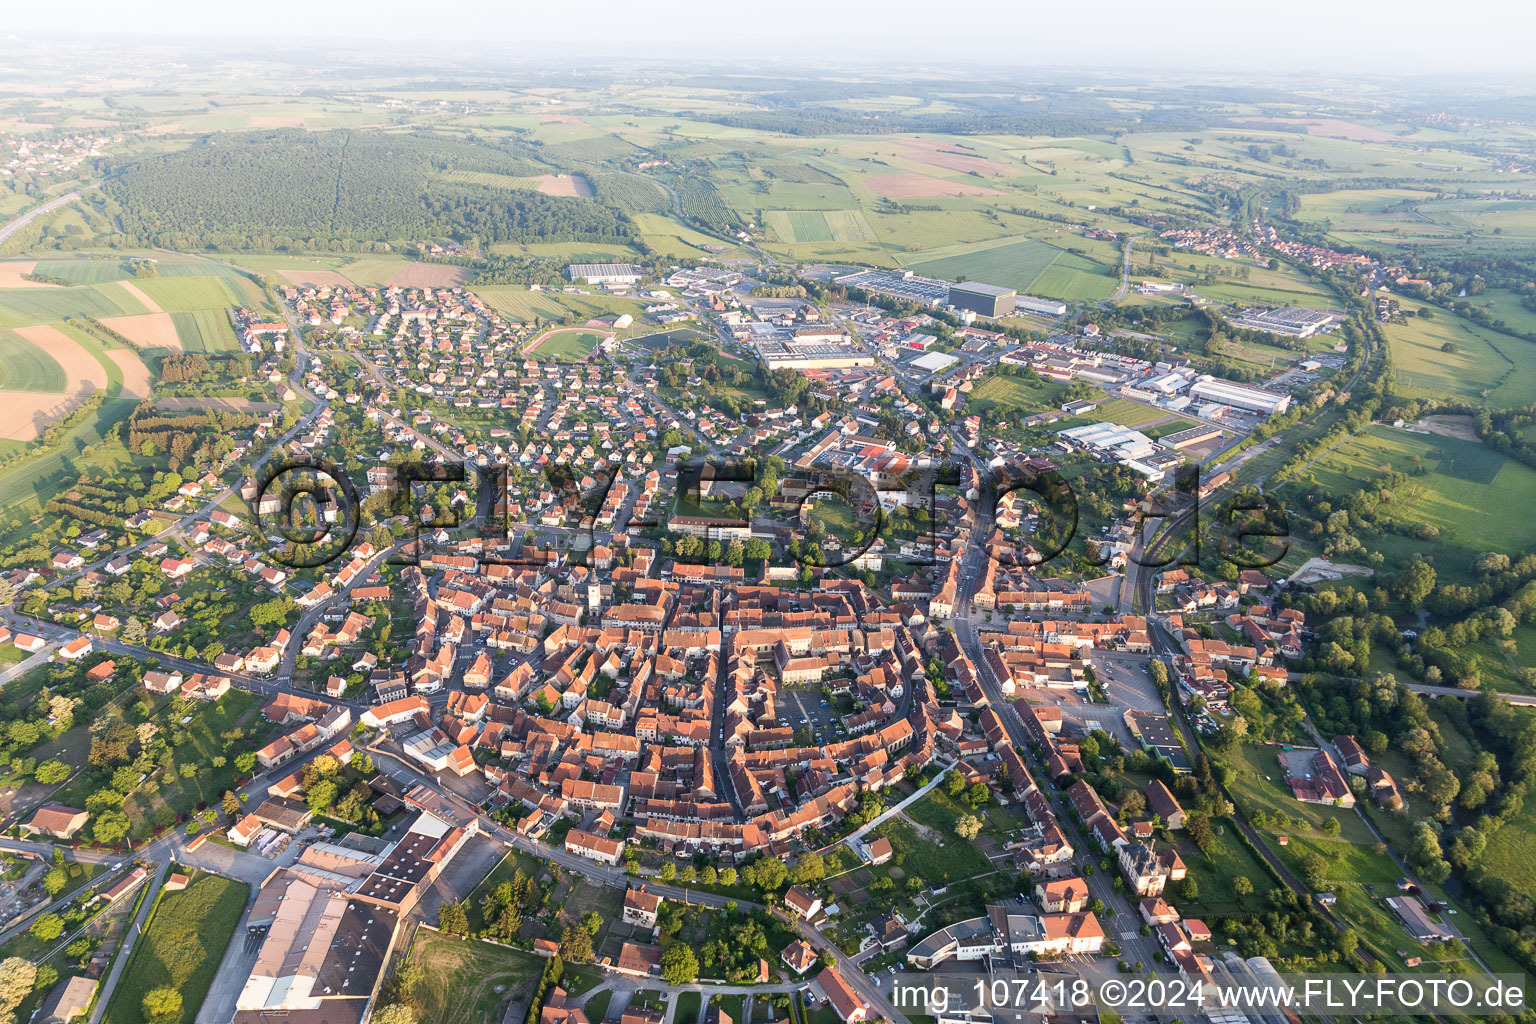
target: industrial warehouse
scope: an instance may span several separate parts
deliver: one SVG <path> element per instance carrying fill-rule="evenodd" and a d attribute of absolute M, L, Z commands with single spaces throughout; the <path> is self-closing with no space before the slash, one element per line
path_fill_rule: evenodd
<path fill-rule="evenodd" d="M 1265 311 L 1248 311 L 1232 319 L 1233 326 L 1245 329 L 1304 339 L 1326 332 L 1343 320 L 1342 314 L 1331 310 L 1300 307 L 1284 307 Z"/>
<path fill-rule="evenodd" d="M 885 295 L 930 308 L 945 306 L 991 318 L 1002 317 L 1019 311 L 1055 318 L 1066 314 L 1067 306 L 1064 302 L 1018 294 L 1016 290 L 975 281 L 968 281 L 954 284 L 904 271 L 863 270 L 833 278 L 836 284 Z"/>

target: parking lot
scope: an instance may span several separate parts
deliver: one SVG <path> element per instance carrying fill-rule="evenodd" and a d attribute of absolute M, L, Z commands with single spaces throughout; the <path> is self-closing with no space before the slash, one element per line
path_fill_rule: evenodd
<path fill-rule="evenodd" d="M 1033 703 L 1058 706 L 1069 729 L 1084 732 L 1100 729 L 1116 738 L 1127 748 L 1136 746 L 1124 721 L 1124 714 L 1130 710 L 1163 712 L 1165 708 L 1146 670 L 1147 655 L 1094 649 L 1092 653 L 1092 665 L 1096 676 L 1104 685 L 1110 704 L 1092 703 L 1086 695 L 1071 691 L 1037 688 L 1019 690 L 1019 696 Z"/>
<path fill-rule="evenodd" d="M 845 734 L 836 712 L 823 697 L 819 688 L 790 687 L 779 690 L 777 710 L 781 724 L 793 729 L 809 728 L 817 740 L 826 742 L 840 737 Z"/>

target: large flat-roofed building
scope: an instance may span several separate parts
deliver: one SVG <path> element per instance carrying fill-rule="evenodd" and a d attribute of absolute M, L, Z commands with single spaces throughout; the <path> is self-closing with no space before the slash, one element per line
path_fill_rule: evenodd
<path fill-rule="evenodd" d="M 988 317 L 1004 316 L 1015 308 L 1016 290 L 973 281 L 952 285 L 949 289 L 949 303 L 957 308 L 970 310 Z"/>
<path fill-rule="evenodd" d="M 1157 447 L 1151 439 L 1144 434 L 1132 428 L 1109 422 L 1101 422 L 1059 431 L 1058 437 L 1064 441 L 1095 454 L 1104 455 L 1123 460 L 1144 458 L 1157 452 Z"/>
<path fill-rule="evenodd" d="M 630 264 L 573 264 L 567 267 L 568 278 L 573 282 L 584 280 L 590 284 L 609 285 L 633 285 L 642 279 L 644 273 L 640 267 Z"/>
<path fill-rule="evenodd" d="M 1215 402 L 1267 416 L 1286 412 L 1292 401 L 1291 395 L 1242 385 L 1209 377 L 1202 377 L 1188 390 L 1191 397 Z"/>
<path fill-rule="evenodd" d="M 841 329 L 830 325 L 819 325 L 788 328 L 771 324 L 751 324 L 746 339 L 768 369 L 829 369 L 874 365 L 876 358 Z"/>
<path fill-rule="evenodd" d="M 896 298 L 932 308 L 948 301 L 950 287 L 945 281 L 920 276 L 908 271 L 878 271 L 870 270 L 844 275 L 834 279 L 834 283 Z"/>
<path fill-rule="evenodd" d="M 394 846 L 356 835 L 307 848 L 293 864 L 277 869 L 262 885 L 250 909 L 246 927 L 262 935 L 258 954 L 237 998 L 232 1024 L 266 1024 L 279 1018 L 290 1024 L 356 1024 L 366 1016 L 397 938 L 399 921 L 410 914 L 418 899 L 469 837 L 470 831 L 423 812 Z"/>
<path fill-rule="evenodd" d="M 1067 310 L 1066 304 L 1058 300 L 1046 299 L 1025 295 L 1017 295 L 1014 299 L 1013 304 L 1015 311 L 1020 311 L 1048 316 L 1060 316 L 1065 314 Z"/>
<path fill-rule="evenodd" d="M 1264 311 L 1250 311 L 1232 319 L 1233 325 L 1242 328 L 1304 339 L 1328 330 L 1343 319 L 1341 315 L 1332 310 L 1301 307 L 1283 307 Z"/>

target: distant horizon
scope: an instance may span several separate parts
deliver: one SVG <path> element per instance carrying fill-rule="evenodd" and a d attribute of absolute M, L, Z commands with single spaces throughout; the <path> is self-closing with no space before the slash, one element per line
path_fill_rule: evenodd
<path fill-rule="evenodd" d="M 279 0 L 254 14 L 244 9 L 216 9 L 177 0 L 146 8 L 86 0 L 70 7 L 64 24 L 57 10 L 33 6 L 8 11 L 7 37 L 42 44 L 71 41 L 124 48 L 214 42 L 240 49 L 276 46 L 290 52 L 366 50 L 378 59 L 412 63 L 411 49 L 379 50 L 375 42 L 408 42 L 422 58 L 457 53 L 579 70 L 581 58 L 645 63 L 683 58 L 718 68 L 748 61 L 790 64 L 839 61 L 853 71 L 881 66 L 899 78 L 894 62 L 909 62 L 924 73 L 940 71 L 961 76 L 1076 69 L 1098 73 L 1175 74 L 1196 78 L 1317 75 L 1334 80 L 1363 76 L 1509 78 L 1536 83 L 1527 40 L 1536 37 L 1536 7 L 1474 0 L 1452 11 L 1425 3 L 1341 4 L 1295 0 L 1274 11 L 1245 11 L 1208 0 L 1176 0 L 1153 7 L 1117 0 L 1087 9 L 1027 9 L 993 0 L 964 0 L 957 5 L 886 4 L 877 11 L 790 0 L 761 17 L 692 0 L 671 3 L 666 9 L 601 0 L 563 11 L 536 4 L 501 5 L 475 0 L 434 5 L 431 16 L 398 0 L 367 4 L 305 5 Z M 24 61 L 25 51 L 7 55 L 6 63 Z"/>

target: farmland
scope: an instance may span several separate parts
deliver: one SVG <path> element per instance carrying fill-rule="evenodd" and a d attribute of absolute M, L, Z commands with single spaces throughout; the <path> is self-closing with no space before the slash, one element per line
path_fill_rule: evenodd
<path fill-rule="evenodd" d="M 238 343 L 226 312 L 222 310 L 204 310 L 171 313 L 176 335 L 183 350 L 194 352 L 238 351 Z"/>
<path fill-rule="evenodd" d="M 1063 252 L 1059 248 L 1031 239 L 1023 239 L 966 253 L 912 264 L 911 268 L 921 274 L 951 280 L 974 280 L 1026 292 Z"/>
<path fill-rule="evenodd" d="M 1520 406 L 1536 402 L 1536 346 L 1517 338 L 1495 332 L 1406 298 L 1399 298 L 1404 311 L 1415 314 L 1428 308 L 1429 317 L 1411 315 L 1402 322 L 1385 325 L 1384 331 L 1391 347 L 1398 380 L 1397 390 L 1405 396 L 1458 400 L 1485 401 L 1492 408 Z"/>
<path fill-rule="evenodd" d="M 57 361 L 36 344 L 10 331 L 0 330 L 0 389 L 55 393 L 60 393 L 65 390 L 67 379 L 64 371 Z"/>
<path fill-rule="evenodd" d="M 246 301 L 245 297 L 233 294 L 223 278 L 211 276 L 146 279 L 135 284 L 153 299 L 163 311 L 173 313 L 209 309 L 223 309 L 233 305 L 243 305 Z"/>

